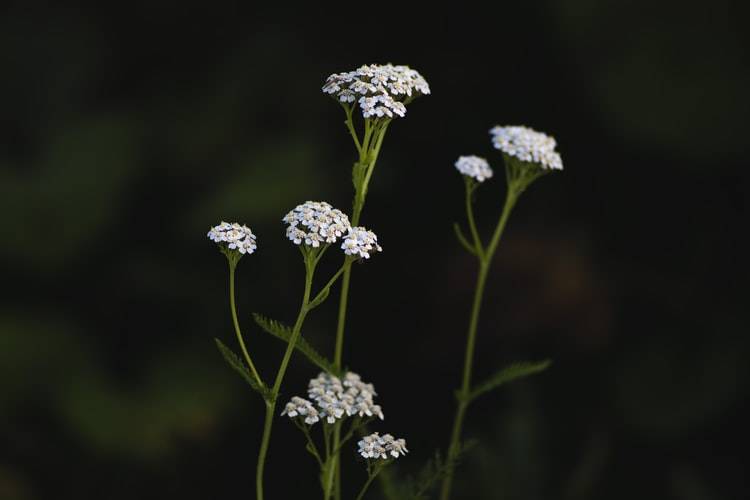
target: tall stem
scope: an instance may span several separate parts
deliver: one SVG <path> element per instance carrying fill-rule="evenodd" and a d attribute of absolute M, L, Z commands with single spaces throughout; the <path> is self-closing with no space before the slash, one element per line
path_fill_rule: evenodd
<path fill-rule="evenodd" d="M 518 196 L 516 190 L 509 186 L 503 210 L 487 249 L 482 249 L 480 241 L 474 223 L 470 197 L 472 192 L 467 187 L 467 215 L 478 252 L 479 267 L 468 329 L 462 381 L 458 399 L 457 409 L 448 450 L 448 461 L 454 461 L 458 453 L 464 420 L 469 403 L 468 399 L 471 389 L 471 380 L 474 358 L 477 328 L 487 276 L 494 254 L 498 246 L 511 212 Z M 441 491 L 441 500 L 449 500 L 451 492 L 453 475 L 451 470 L 444 478 Z"/>
<path fill-rule="evenodd" d="M 235 278 L 236 262 L 231 259 L 228 259 L 229 265 L 230 284 L 229 285 L 230 307 L 236 336 L 242 351 L 244 357 L 256 380 L 261 387 L 264 386 L 256 369 L 246 348 L 240 329 L 236 307 L 235 294 Z"/>
<path fill-rule="evenodd" d="M 265 462 L 269 445 L 276 408 L 276 402 L 289 362 L 302 328 L 306 316 L 309 311 L 309 305 L 314 269 L 314 264 L 306 255 L 305 262 L 306 270 L 305 287 L 302 304 L 283 358 L 281 363 L 272 389 L 271 400 L 266 402 L 266 409 L 264 427 L 256 472 L 256 492 L 257 500 L 263 500 L 263 478 Z"/>
<path fill-rule="evenodd" d="M 347 125 L 355 140 L 355 145 L 359 153 L 359 163 L 370 160 L 361 185 L 356 186 L 351 221 L 351 226 L 358 226 L 363 208 L 365 203 L 368 186 L 378 158 L 389 121 L 380 127 L 375 142 L 374 147 L 370 148 L 374 125 L 371 125 L 370 120 L 365 121 L 365 136 L 361 144 L 356 139 L 350 113 L 347 117 Z M 343 360 L 343 348 L 350 282 L 351 278 L 351 262 L 347 262 L 343 273 L 339 305 L 334 356 L 334 364 L 337 369 L 341 369 Z M 341 437 L 340 428 L 336 427 L 334 434 L 334 450 L 337 450 L 332 459 L 333 463 L 331 468 L 334 472 L 334 492 L 336 500 L 341 500 L 341 467 L 338 449 Z"/>

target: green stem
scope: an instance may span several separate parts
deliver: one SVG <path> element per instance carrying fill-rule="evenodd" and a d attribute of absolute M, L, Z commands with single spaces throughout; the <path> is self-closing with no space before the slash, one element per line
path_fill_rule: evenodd
<path fill-rule="evenodd" d="M 256 474 L 256 488 L 257 500 L 263 500 L 263 476 L 266 457 L 269 446 L 277 399 L 289 362 L 302 328 L 306 316 L 309 311 L 310 294 L 315 266 L 308 253 L 305 257 L 306 276 L 305 281 L 305 288 L 301 307 L 283 358 L 281 363 L 272 390 L 271 401 L 267 401 L 264 428 L 258 459 Z"/>
<path fill-rule="evenodd" d="M 345 326 L 349 287 L 350 281 L 352 261 L 347 260 L 344 265 L 344 269 L 341 287 L 341 291 L 339 305 L 336 338 L 334 359 L 334 363 L 337 369 L 341 369 L 343 353 L 344 328 Z"/>
<path fill-rule="evenodd" d="M 362 147 L 359 147 L 359 142 L 355 141 L 360 157 L 359 162 L 369 161 L 362 184 L 356 187 L 351 222 L 352 226 L 358 226 L 361 214 L 365 203 L 368 185 L 376 164 L 388 124 L 388 121 L 378 130 L 374 148 L 369 150 L 374 127 L 370 125 L 370 119 L 365 121 L 365 136 L 362 143 Z M 351 261 L 347 260 L 344 266 L 339 305 L 334 358 L 334 363 L 337 369 L 342 368 L 343 347 L 349 291 L 351 276 Z M 334 441 L 333 446 L 335 451 L 331 468 L 334 474 L 333 482 L 335 483 L 335 500 L 341 500 L 340 469 L 339 451 L 341 438 L 340 428 L 336 427 L 334 434 Z"/>
<path fill-rule="evenodd" d="M 345 270 L 346 266 L 351 263 L 352 259 L 347 259 L 340 269 L 339 269 L 324 287 L 316 294 L 315 298 L 310 301 L 312 303 L 316 303 L 328 292 L 335 282 L 342 274 Z"/>
<path fill-rule="evenodd" d="M 347 116 L 346 122 L 347 129 L 348 129 L 358 151 L 361 155 L 362 149 L 355 127 L 354 126 L 352 116 L 353 106 L 347 105 L 343 105 Z"/>
<path fill-rule="evenodd" d="M 489 269 L 511 212 L 519 195 L 511 184 L 508 189 L 503 210 L 487 249 L 478 254 L 479 267 L 467 335 L 467 339 L 461 388 L 458 394 L 458 403 L 448 451 L 448 462 L 455 460 L 459 450 L 463 424 L 468 406 L 468 399 L 471 389 L 471 382 L 477 330 L 482 301 Z M 467 210 L 469 221 L 478 251 L 481 248 L 473 221 L 473 213 L 471 209 L 471 190 L 467 188 Z M 444 478 L 441 491 L 441 500 L 449 500 L 451 492 L 453 474 L 450 470 Z"/>
<path fill-rule="evenodd" d="M 256 496 L 257 500 L 263 500 L 264 496 L 263 489 L 263 480 L 265 461 L 270 439 L 274 417 L 275 417 L 275 402 L 266 401 L 266 408 L 263 433 L 256 471 Z"/>
<path fill-rule="evenodd" d="M 333 431 L 334 433 L 334 442 L 328 450 L 330 464 L 326 471 L 326 476 L 324 479 L 324 499 L 330 499 L 334 489 L 336 476 L 337 464 L 338 466 L 339 450 L 337 444 L 337 440 L 340 435 L 341 423 L 341 419 L 335 423 Z"/>
<path fill-rule="evenodd" d="M 230 306 L 235 332 L 244 357 L 250 368 L 260 387 L 264 386 L 247 350 L 241 333 L 237 314 L 235 296 L 235 278 L 236 262 L 234 262 L 230 259 L 228 259 L 229 265 L 230 283 L 229 288 L 230 302 Z"/>
<path fill-rule="evenodd" d="M 477 230 L 473 210 L 472 196 L 473 188 L 472 184 L 473 180 L 467 177 L 466 176 L 465 183 L 466 188 L 465 201 L 468 221 L 474 245 L 475 252 L 481 261 L 484 257 L 484 253 L 485 251 Z"/>
<path fill-rule="evenodd" d="M 368 474 L 368 478 L 356 498 L 356 500 L 362 500 L 365 494 L 372 482 L 378 475 L 382 468 L 376 466 L 372 473 Z"/>

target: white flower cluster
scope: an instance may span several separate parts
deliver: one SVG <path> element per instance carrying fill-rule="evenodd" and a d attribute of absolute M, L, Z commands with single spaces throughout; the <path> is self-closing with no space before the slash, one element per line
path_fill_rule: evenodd
<path fill-rule="evenodd" d="M 247 226 L 236 223 L 231 224 L 223 221 L 218 225 L 211 228 L 207 234 L 208 238 L 218 244 L 225 244 L 229 249 L 236 250 L 242 254 L 252 254 L 257 248 L 256 237 Z"/>
<path fill-rule="evenodd" d="M 311 402 L 303 398 L 295 396 L 286 404 L 284 409 L 280 415 L 287 415 L 291 418 L 299 416 L 305 416 L 304 422 L 311 425 L 319 421 L 320 417 L 318 410 L 313 405 Z"/>
<path fill-rule="evenodd" d="M 563 170 L 561 156 L 555 151 L 556 143 L 554 138 L 545 134 L 523 126 L 495 126 L 490 131 L 494 147 L 509 155 L 526 162 L 538 163 L 542 168 L 552 170 Z"/>
<path fill-rule="evenodd" d="M 493 172 L 488 163 L 485 159 L 477 156 L 472 155 L 470 156 L 460 156 L 455 163 L 456 169 L 462 174 L 475 179 L 480 182 L 490 178 L 493 176 Z"/>
<path fill-rule="evenodd" d="M 371 251 L 382 252 L 382 248 L 377 241 L 377 236 L 373 232 L 368 230 L 363 227 L 351 227 L 341 246 L 346 255 L 369 259 Z"/>
<path fill-rule="evenodd" d="M 365 118 L 405 116 L 406 108 L 403 101 L 412 97 L 430 94 L 430 89 L 428 84 L 421 74 L 407 66 L 386 64 L 382 65 L 363 65 L 355 71 L 331 74 L 322 88 L 324 93 L 334 96 L 340 101 L 346 103 L 358 103 Z"/>
<path fill-rule="evenodd" d="M 382 459 L 388 459 L 389 455 L 394 458 L 405 455 L 408 451 L 406 447 L 406 443 L 404 439 L 396 439 L 389 434 L 380 435 L 376 432 L 364 437 L 358 443 L 359 448 L 358 452 L 363 458 Z"/>
<path fill-rule="evenodd" d="M 346 373 L 343 380 L 322 371 L 317 378 L 310 380 L 308 387 L 308 400 L 295 396 L 285 407 L 281 415 L 287 415 L 292 418 L 302 415 L 306 417 L 305 422 L 311 425 L 322 419 L 331 424 L 345 417 L 351 417 L 356 415 L 360 417 L 366 416 L 370 417 L 377 416 L 382 420 L 384 416 L 381 407 L 373 402 L 376 393 L 372 384 L 362 382 L 358 374 L 350 372 Z"/>
<path fill-rule="evenodd" d="M 339 210 L 324 202 L 307 201 L 286 214 L 282 220 L 289 225 L 286 232 L 287 238 L 297 245 L 303 244 L 317 248 L 322 243 L 333 243 L 345 233 L 349 231 L 351 226 L 348 217 Z"/>

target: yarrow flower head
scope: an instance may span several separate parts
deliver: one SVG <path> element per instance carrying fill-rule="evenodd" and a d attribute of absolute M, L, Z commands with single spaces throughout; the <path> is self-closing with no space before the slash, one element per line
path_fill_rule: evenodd
<path fill-rule="evenodd" d="M 390 434 L 380 435 L 376 432 L 364 437 L 358 443 L 359 448 L 358 453 L 363 457 L 369 459 L 388 459 L 389 457 L 397 458 L 405 455 L 408 451 L 406 447 L 406 443 L 404 439 L 396 439 Z"/>
<path fill-rule="evenodd" d="M 363 227 L 351 227 L 341 246 L 347 256 L 353 256 L 366 259 L 370 259 L 370 253 L 374 251 L 378 252 L 382 252 L 382 248 L 377 241 L 377 236 L 373 232 L 368 230 Z"/>
<path fill-rule="evenodd" d="M 535 163 L 547 170 L 563 170 L 562 161 L 559 153 L 555 151 L 556 143 L 555 139 L 545 134 L 523 126 L 495 126 L 490 131 L 494 147 L 511 156 L 525 162 Z"/>
<path fill-rule="evenodd" d="M 494 173 L 485 159 L 477 156 L 472 155 L 470 156 L 460 156 L 455 163 L 456 169 L 462 174 L 481 182 L 492 177 Z"/>
<path fill-rule="evenodd" d="M 326 202 L 307 201 L 286 214 L 282 220 L 288 225 L 286 235 L 296 245 L 302 244 L 316 248 L 322 243 L 333 243 L 350 230 L 350 222 L 346 215 Z"/>
<path fill-rule="evenodd" d="M 394 65 L 390 64 L 380 65 L 372 64 L 362 66 L 356 70 L 347 72 L 333 74 L 328 77 L 322 89 L 324 93 L 333 96 L 343 103 L 358 103 L 364 118 L 401 117 L 405 116 L 406 110 L 405 105 L 417 96 L 430 94 L 429 85 L 419 72 L 404 65 Z"/>
<path fill-rule="evenodd" d="M 235 250 L 241 254 L 252 254 L 257 248 L 256 237 L 247 226 L 236 223 L 228 223 L 223 221 L 218 225 L 211 228 L 207 234 L 208 238 L 220 245 L 220 247 L 231 250 Z"/>
<path fill-rule="evenodd" d="M 311 402 L 303 398 L 295 396 L 286 404 L 284 409 L 281 414 L 282 416 L 287 415 L 291 418 L 299 416 L 303 416 L 306 424 L 311 425 L 319 421 L 320 417 L 318 411 Z"/>
<path fill-rule="evenodd" d="M 348 371 L 342 379 L 322 371 L 315 379 L 311 379 L 308 386 L 308 400 L 295 396 L 286 406 L 282 414 L 293 418 L 301 415 L 306 416 L 305 422 L 311 425 L 321 419 L 331 424 L 342 418 L 355 416 L 364 417 L 378 417 L 384 420 L 384 415 L 380 406 L 374 403 L 374 397 L 376 393 L 372 384 L 364 383 L 358 374 Z"/>

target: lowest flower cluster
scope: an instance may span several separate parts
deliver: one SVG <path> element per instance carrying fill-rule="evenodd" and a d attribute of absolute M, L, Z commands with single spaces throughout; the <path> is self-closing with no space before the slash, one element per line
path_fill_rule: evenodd
<path fill-rule="evenodd" d="M 417 96 L 430 94 L 429 85 L 419 72 L 403 65 L 393 65 L 389 64 L 381 65 L 364 65 L 353 71 L 333 74 L 329 76 L 322 88 L 324 93 L 334 96 L 342 103 L 358 103 L 364 118 L 379 117 L 404 117 L 406 112 L 405 102 Z"/>
<path fill-rule="evenodd" d="M 362 438 L 358 443 L 359 448 L 358 452 L 362 457 L 370 459 L 388 459 L 389 457 L 397 458 L 406 454 L 408 451 L 406 447 L 406 443 L 404 439 L 395 439 L 391 434 L 385 434 L 381 436 L 376 432 Z"/>
<path fill-rule="evenodd" d="M 563 170 L 561 156 L 555 151 L 556 143 L 554 138 L 525 126 L 495 126 L 490 131 L 494 147 L 508 155 L 525 162 L 535 163 L 548 170 Z"/>
<path fill-rule="evenodd" d="M 382 421 L 384 417 L 381 407 L 373 402 L 376 393 L 372 384 L 364 383 L 358 374 L 351 372 L 347 372 L 343 380 L 322 371 L 316 378 L 310 380 L 308 387 L 308 396 L 310 400 L 299 397 L 293 397 L 286 405 L 281 415 L 286 415 L 292 418 L 303 417 L 306 424 L 311 425 L 323 419 L 331 425 L 338 419 L 355 416 L 368 417 L 378 416 Z"/>

